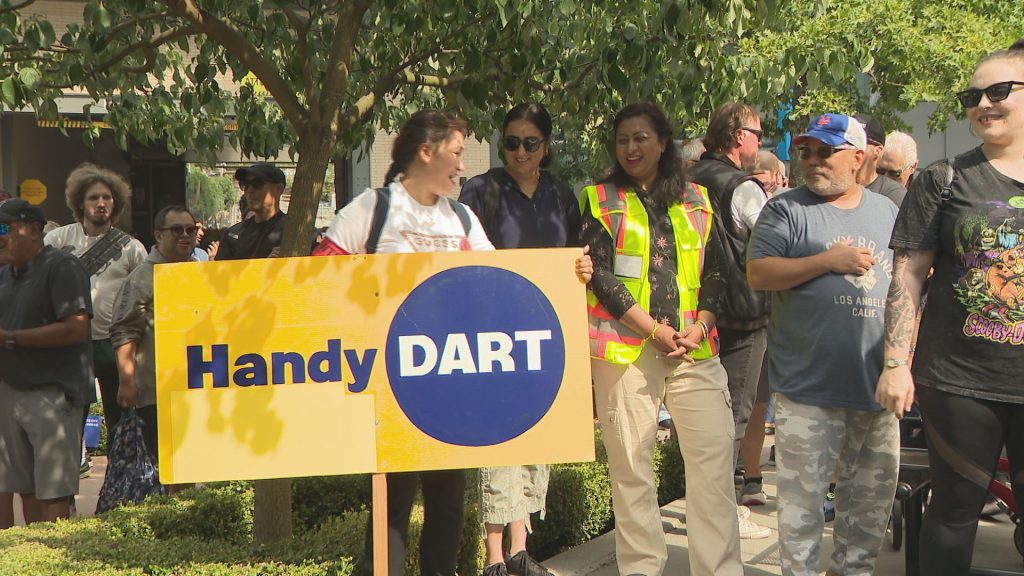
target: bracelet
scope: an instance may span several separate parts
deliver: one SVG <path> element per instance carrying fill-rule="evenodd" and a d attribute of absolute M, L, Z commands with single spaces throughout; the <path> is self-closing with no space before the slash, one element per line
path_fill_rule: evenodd
<path fill-rule="evenodd" d="M 654 327 L 650 334 L 645 338 L 645 340 L 649 340 L 654 339 L 655 335 L 657 331 L 660 326 L 660 323 L 656 322 L 655 321 Z"/>
<path fill-rule="evenodd" d="M 710 331 L 707 323 L 699 319 L 695 322 L 700 326 L 703 336 L 702 341 L 709 339 L 709 335 Z"/>

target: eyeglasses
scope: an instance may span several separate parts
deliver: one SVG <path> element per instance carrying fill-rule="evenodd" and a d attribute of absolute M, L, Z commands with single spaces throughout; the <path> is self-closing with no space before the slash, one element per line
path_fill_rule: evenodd
<path fill-rule="evenodd" d="M 528 137 L 523 139 L 513 136 L 506 136 L 503 140 L 503 145 L 506 151 L 515 152 L 520 148 L 520 144 L 529 153 L 533 153 L 540 149 L 545 140 L 544 138 L 532 137 Z"/>
<path fill-rule="evenodd" d="M 174 236 L 179 237 L 186 235 L 192 237 L 196 236 L 199 228 L 195 225 L 190 226 L 174 225 L 173 226 L 156 229 L 160 231 L 170 231 Z"/>
<path fill-rule="evenodd" d="M 880 167 L 876 167 L 876 174 L 880 176 L 887 176 L 893 179 L 900 179 L 902 175 L 906 169 L 885 169 Z"/>
<path fill-rule="evenodd" d="M 261 189 L 265 182 L 258 180 L 249 180 L 247 181 L 239 181 L 239 189 L 244 191 L 250 188 L 257 190 Z"/>
<path fill-rule="evenodd" d="M 0 224 L 0 236 L 5 236 L 9 234 L 9 225 L 5 223 L 1 223 L 3 224 Z"/>
<path fill-rule="evenodd" d="M 752 134 L 757 138 L 758 142 L 762 141 L 763 134 L 763 130 L 755 129 L 747 127 L 741 127 L 740 130 L 746 131 Z"/>
<path fill-rule="evenodd" d="M 823 160 L 827 159 L 836 153 L 847 150 L 854 150 L 855 148 L 843 145 L 838 147 L 824 146 L 813 148 L 806 146 L 801 146 L 797 147 L 801 159 L 805 160 L 809 159 L 813 156 L 817 156 L 818 158 Z"/>
<path fill-rule="evenodd" d="M 1008 98 L 1015 85 L 1019 85 L 1024 86 L 1024 82 L 1018 81 L 1006 81 L 993 84 L 985 88 L 972 88 L 956 93 L 957 97 L 964 108 L 971 108 L 979 105 L 983 94 L 993 103 L 1002 101 Z"/>

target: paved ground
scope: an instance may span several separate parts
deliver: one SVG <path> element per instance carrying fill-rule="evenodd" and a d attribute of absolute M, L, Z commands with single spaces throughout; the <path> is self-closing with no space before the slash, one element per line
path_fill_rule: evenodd
<path fill-rule="evenodd" d="M 746 576 L 781 575 L 777 545 L 777 522 L 774 484 L 775 468 L 765 467 L 763 471 L 765 478 L 765 488 L 770 500 L 766 506 L 752 507 L 752 521 L 772 529 L 772 536 L 766 539 L 742 541 L 742 555 Z M 544 562 L 546 566 L 560 576 L 618 576 L 614 552 L 614 533 L 609 533 Z M 1001 570 L 1003 575 L 1022 574 L 1022 561 L 1013 544 L 1013 525 L 1005 515 L 998 521 L 982 520 L 974 554 L 975 565 Z M 684 498 L 662 508 L 662 521 L 669 549 L 669 562 L 664 574 L 673 576 L 690 574 L 688 560 L 688 543 L 685 526 L 686 503 Z M 884 544 L 875 573 L 879 576 L 901 576 L 905 574 L 903 551 L 893 551 L 890 538 Z M 826 562 L 832 550 L 830 523 L 826 528 L 822 548 L 822 559 Z M 822 563 L 823 572 L 828 565 Z"/>

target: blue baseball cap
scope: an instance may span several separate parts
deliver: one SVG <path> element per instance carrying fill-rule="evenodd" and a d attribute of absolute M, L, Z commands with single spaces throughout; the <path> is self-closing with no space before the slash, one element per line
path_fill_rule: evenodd
<path fill-rule="evenodd" d="M 829 113 L 821 115 L 811 121 L 808 126 L 807 131 L 794 139 L 794 144 L 798 145 L 810 138 L 816 139 L 829 146 L 837 146 L 848 144 L 859 150 L 865 150 L 867 142 L 867 137 L 863 125 L 855 119 L 849 116 Z"/>

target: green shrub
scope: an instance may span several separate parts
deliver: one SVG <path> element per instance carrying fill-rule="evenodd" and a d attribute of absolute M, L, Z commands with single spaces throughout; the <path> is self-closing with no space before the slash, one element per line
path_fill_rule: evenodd
<path fill-rule="evenodd" d="M 292 489 L 293 516 L 295 526 L 312 529 L 330 518 L 336 518 L 348 512 L 369 508 L 372 498 L 371 476 L 367 474 L 357 475 L 301 478 L 293 480 Z"/>
<path fill-rule="evenodd" d="M 189 535 L 202 539 L 216 539 L 231 542 L 245 542 L 251 538 L 253 517 L 253 490 L 240 492 L 233 486 L 228 486 L 189 490 L 173 497 L 162 497 L 148 507 L 151 511 L 148 517 L 148 522 L 153 532 L 153 536 L 158 539 L 184 535 Z"/>
<path fill-rule="evenodd" d="M 534 523 L 535 530 L 530 537 L 531 554 L 539 558 L 547 558 L 573 546 L 583 543 L 605 531 L 612 517 L 611 494 L 607 464 L 599 462 L 553 465 L 548 487 L 546 516 L 544 520 Z"/>
<path fill-rule="evenodd" d="M 663 506 L 685 496 L 685 469 L 677 438 L 673 437 L 666 441 L 658 443 L 656 451 L 658 463 L 655 475 L 656 480 L 659 506 Z"/>

